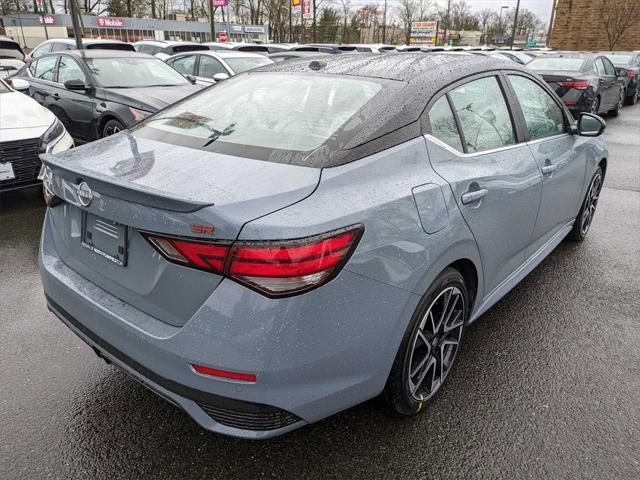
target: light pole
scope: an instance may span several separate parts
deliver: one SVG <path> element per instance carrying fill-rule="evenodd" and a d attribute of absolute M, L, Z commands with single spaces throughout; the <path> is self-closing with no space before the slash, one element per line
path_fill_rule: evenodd
<path fill-rule="evenodd" d="M 504 32 L 501 20 L 502 15 L 502 11 L 509 8 L 509 6 L 501 6 L 499 14 L 499 22 L 500 36 L 503 36 Z"/>
<path fill-rule="evenodd" d="M 510 41 L 511 46 L 511 50 L 513 50 L 514 46 L 515 37 L 518 18 L 518 14 L 519 10 L 520 0 L 517 0 L 516 11 L 515 9 L 513 28 L 512 27 L 511 43 Z"/>

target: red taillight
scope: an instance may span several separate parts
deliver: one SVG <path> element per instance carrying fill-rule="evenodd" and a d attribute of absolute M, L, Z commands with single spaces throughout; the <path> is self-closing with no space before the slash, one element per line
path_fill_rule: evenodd
<path fill-rule="evenodd" d="M 242 373 L 222 370 L 204 366 L 196 364 L 191 364 L 193 370 L 202 375 L 242 381 L 256 383 L 256 374 Z"/>
<path fill-rule="evenodd" d="M 633 70 L 627 70 L 627 76 L 630 77 L 635 77 L 637 74 L 637 72 Z"/>
<path fill-rule="evenodd" d="M 559 82 L 559 84 L 566 87 L 573 88 L 580 90 L 582 90 L 587 89 L 589 85 L 589 81 L 584 80 L 586 81 L 571 81 Z"/>
<path fill-rule="evenodd" d="M 564 104 L 568 106 L 575 106 L 577 102 L 573 101 L 563 101 Z"/>
<path fill-rule="evenodd" d="M 222 274 L 248 286 L 270 297 L 280 297 L 302 292 L 321 285 L 337 273 L 355 247 L 362 231 L 362 226 L 355 226 L 321 235 L 294 240 L 276 241 L 240 241 L 230 244 L 222 242 L 212 243 L 180 238 L 163 237 L 152 234 L 144 234 L 149 241 L 168 261 Z"/>

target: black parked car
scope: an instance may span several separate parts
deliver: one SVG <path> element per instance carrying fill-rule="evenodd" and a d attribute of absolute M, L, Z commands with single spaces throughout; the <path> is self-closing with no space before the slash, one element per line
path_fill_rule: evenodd
<path fill-rule="evenodd" d="M 142 119 L 154 112 L 200 89 L 180 73 L 157 58 L 142 53 L 105 50 L 73 50 L 46 55 L 31 61 L 20 70 L 16 76 L 27 78 L 30 84 L 29 94 L 40 103 L 55 113 L 76 141 L 82 143 L 113 134 Z"/>
<path fill-rule="evenodd" d="M 562 52 L 564 53 L 548 54 L 537 57 L 526 65 L 541 76 L 551 86 L 577 119 L 579 112 L 588 112 L 596 114 L 606 112 L 613 116 L 617 116 L 624 103 L 626 76 L 621 70 L 617 71 L 613 64 L 605 56 L 591 53 L 573 52 Z"/>
<path fill-rule="evenodd" d="M 603 54 L 613 63 L 616 68 L 625 70 L 626 74 L 626 99 L 628 104 L 632 105 L 638 102 L 640 95 L 640 52 L 604 52 Z"/>
<path fill-rule="evenodd" d="M 29 56 L 32 60 L 38 58 L 46 54 L 68 50 L 72 50 L 77 49 L 75 39 L 65 38 L 63 39 L 53 39 L 44 41 L 35 48 L 33 50 Z M 118 40 L 110 39 L 82 39 L 82 44 L 84 49 L 102 49 L 126 51 L 134 51 L 133 45 Z"/>

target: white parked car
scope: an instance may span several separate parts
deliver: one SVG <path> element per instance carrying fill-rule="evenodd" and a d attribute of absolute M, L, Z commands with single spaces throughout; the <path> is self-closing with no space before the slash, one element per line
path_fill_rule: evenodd
<path fill-rule="evenodd" d="M 262 54 L 238 51 L 218 51 L 204 50 L 177 54 L 165 60 L 166 63 L 184 75 L 195 77 L 197 85 L 207 86 L 243 72 L 274 63 L 274 61 Z"/>
<path fill-rule="evenodd" d="M 54 114 L 27 95 L 20 92 L 27 92 L 31 85 L 25 80 L 14 77 L 11 88 L 5 80 L 0 80 L 0 191 L 5 191 L 29 187 L 39 184 L 38 177 L 41 165 L 39 157 L 41 153 L 57 153 L 73 147 L 73 140 L 64 127 Z"/>
<path fill-rule="evenodd" d="M 209 50 L 208 46 L 194 42 L 180 41 L 141 40 L 133 43 L 134 49 L 138 52 L 155 56 L 163 61 L 175 54 L 185 52 L 205 50 Z"/>

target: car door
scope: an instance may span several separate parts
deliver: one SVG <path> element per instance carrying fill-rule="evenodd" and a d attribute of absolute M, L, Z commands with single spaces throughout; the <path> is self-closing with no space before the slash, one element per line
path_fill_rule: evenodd
<path fill-rule="evenodd" d="M 65 82 L 72 80 L 80 80 L 86 85 L 90 84 L 85 73 L 78 62 L 69 55 L 61 55 L 58 64 L 56 82 L 52 89 L 52 104 L 50 108 L 58 116 L 74 139 L 87 141 L 95 138 L 93 131 L 94 107 L 95 100 L 91 91 L 77 91 L 69 90 L 64 86 Z"/>
<path fill-rule="evenodd" d="M 611 80 L 611 85 L 612 85 L 610 90 L 611 94 L 611 107 L 615 109 L 621 97 L 623 88 L 623 85 L 626 81 L 626 79 L 621 79 L 617 74 L 614 66 L 612 62 L 606 57 L 602 57 L 602 60 L 607 78 Z"/>
<path fill-rule="evenodd" d="M 196 77 L 198 81 L 205 85 L 216 83 L 213 78 L 215 74 L 222 73 L 230 76 L 234 74 L 227 70 L 221 62 L 217 58 L 207 55 L 199 55 L 198 72 Z"/>
<path fill-rule="evenodd" d="M 52 101 L 52 89 L 54 86 L 55 72 L 58 59 L 58 55 L 48 55 L 39 58 L 36 62 L 30 65 L 29 70 L 31 75 L 30 82 L 30 95 L 43 106 L 49 108 Z"/>
<path fill-rule="evenodd" d="M 522 126 L 515 123 L 505 96 L 504 79 L 494 74 L 466 81 L 451 88 L 435 102 L 429 111 L 426 137 L 431 164 L 435 171 L 449 183 L 460 211 L 475 237 L 481 255 L 486 293 L 492 292 L 525 262 L 525 254 L 533 232 L 541 196 L 541 174 L 528 146 L 522 140 Z"/>
<path fill-rule="evenodd" d="M 574 146 L 578 137 L 570 133 L 569 120 L 564 109 L 549 91 L 545 85 L 523 74 L 514 72 L 506 75 L 517 100 L 517 111 L 523 118 L 526 139 L 543 177 L 542 195 L 537 219 L 529 248 L 526 257 L 530 256 L 542 246 L 556 233 L 576 216 L 580 200 L 579 195 L 585 172 L 586 153 L 583 148 L 579 156 Z"/>
<path fill-rule="evenodd" d="M 618 99 L 617 96 L 617 78 L 614 76 L 608 75 L 606 71 L 604 62 L 602 57 L 600 57 L 595 60 L 594 65 L 596 72 L 598 75 L 598 90 L 600 94 L 601 102 L 600 112 L 609 110 L 614 106 Z"/>

